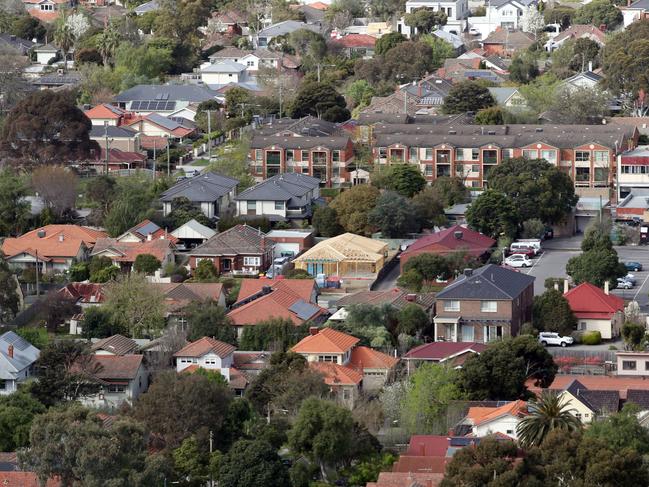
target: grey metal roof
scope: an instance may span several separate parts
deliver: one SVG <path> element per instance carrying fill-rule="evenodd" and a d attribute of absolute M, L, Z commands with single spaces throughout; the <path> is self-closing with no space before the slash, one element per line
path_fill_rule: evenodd
<path fill-rule="evenodd" d="M 145 117 L 152 122 L 170 131 L 180 128 L 182 128 L 182 124 L 174 120 L 156 113 L 151 113 Z"/>
<path fill-rule="evenodd" d="M 293 20 L 287 20 L 272 25 L 258 32 L 257 37 L 273 37 L 288 34 L 301 29 L 307 29 L 319 33 L 321 32 L 323 26 L 316 24 L 309 24 Z"/>
<path fill-rule="evenodd" d="M 206 238 L 209 238 L 216 234 L 216 231 L 200 223 L 194 219 L 192 219 L 187 222 L 170 233 L 176 237 L 182 234 L 183 230 L 188 229 Z"/>
<path fill-rule="evenodd" d="M 463 275 L 436 295 L 438 299 L 456 299 L 479 300 L 487 299 L 498 300 L 510 300 L 516 298 L 529 286 L 533 284 L 535 277 L 492 264 L 488 264 L 480 268 L 473 270 L 470 276 Z"/>
<path fill-rule="evenodd" d="M 24 339 L 11 330 L 0 336 L 0 379 L 7 380 L 16 380 L 20 372 L 33 364 L 39 357 L 40 351 Z M 9 357 L 9 346 L 13 346 L 13 357 Z"/>
<path fill-rule="evenodd" d="M 66 74 L 57 74 L 45 75 L 33 81 L 32 80 L 32 84 L 37 85 L 58 86 L 69 85 L 74 85 L 78 84 L 81 80 L 81 75 L 74 73 L 68 73 Z"/>
<path fill-rule="evenodd" d="M 306 116 L 300 119 L 283 118 L 272 121 L 272 123 L 258 127 L 255 133 L 258 135 L 272 136 L 274 135 L 279 136 L 283 133 L 289 132 L 298 134 L 301 136 L 338 136 L 343 133 L 339 126 L 335 123 L 327 121 L 311 116 Z"/>
<path fill-rule="evenodd" d="M 183 197 L 187 198 L 191 202 L 214 202 L 219 198 L 227 194 L 235 188 L 239 182 L 237 179 L 211 172 L 207 172 L 182 181 L 171 187 L 161 195 L 160 201 L 165 202 L 170 202 L 176 198 Z"/>
<path fill-rule="evenodd" d="M 492 96 L 498 104 L 502 105 L 513 95 L 519 91 L 516 87 L 489 87 L 488 89 Z"/>
<path fill-rule="evenodd" d="M 306 199 L 307 194 L 319 186 L 320 179 L 299 173 L 285 173 L 276 175 L 247 189 L 238 195 L 235 200 L 283 201 L 287 201 L 289 206 L 301 207 L 311 202 Z"/>
<path fill-rule="evenodd" d="M 193 85 L 189 84 L 185 85 L 180 85 L 170 84 L 168 85 L 138 85 L 122 92 L 115 97 L 113 101 L 120 102 L 126 102 L 138 100 L 184 101 L 198 103 L 213 99 L 217 94 L 205 86 Z"/>
<path fill-rule="evenodd" d="M 278 146 L 287 149 L 310 149 L 321 146 L 330 149 L 344 149 L 347 145 L 349 141 L 349 137 L 340 136 L 328 137 L 300 137 L 290 136 L 286 137 L 278 136 L 254 136 L 251 142 L 251 148 L 266 148 L 272 146 Z"/>
<path fill-rule="evenodd" d="M 625 8 L 630 9 L 649 9 L 649 0 L 637 0 L 627 7 Z"/>
<path fill-rule="evenodd" d="M 111 138 L 132 138 L 137 136 L 137 132 L 134 130 L 127 127 L 121 126 L 101 126 L 93 125 L 89 134 L 90 138 L 102 138 L 107 135 Z"/>
<path fill-rule="evenodd" d="M 318 306 L 316 306 L 301 299 L 293 303 L 289 308 L 289 310 L 295 313 L 301 320 L 306 320 L 312 317 L 321 310 Z"/>
<path fill-rule="evenodd" d="M 246 66 L 242 64 L 233 61 L 225 60 L 210 65 L 200 70 L 205 73 L 239 73 L 246 70 Z"/>
<path fill-rule="evenodd" d="M 160 8 L 157 1 L 156 0 L 152 0 L 150 1 L 137 6 L 134 10 L 134 12 L 138 15 L 142 15 L 146 13 L 158 10 Z"/>
<path fill-rule="evenodd" d="M 20 51 L 23 55 L 30 49 L 36 45 L 35 43 L 29 40 L 6 33 L 0 33 L 0 45 L 5 44 L 11 47 Z"/>
<path fill-rule="evenodd" d="M 462 38 L 456 35 L 449 32 L 439 29 L 432 32 L 432 36 L 433 35 L 447 42 L 452 45 L 454 49 L 458 49 L 464 45 Z"/>

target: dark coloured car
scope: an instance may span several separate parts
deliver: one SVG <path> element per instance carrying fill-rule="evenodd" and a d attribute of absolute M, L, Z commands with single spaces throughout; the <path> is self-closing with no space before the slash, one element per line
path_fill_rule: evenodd
<path fill-rule="evenodd" d="M 625 262 L 624 264 L 627 270 L 631 270 L 637 272 L 642 270 L 643 268 L 642 264 L 632 261 L 628 261 L 630 262 Z"/>

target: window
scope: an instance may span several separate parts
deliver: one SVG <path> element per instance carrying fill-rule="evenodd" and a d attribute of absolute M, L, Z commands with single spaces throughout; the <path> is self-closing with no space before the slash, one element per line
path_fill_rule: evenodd
<path fill-rule="evenodd" d="M 628 370 L 632 371 L 636 370 L 637 365 L 635 360 L 625 360 L 623 361 L 622 362 L 622 366 L 623 370 Z"/>
<path fill-rule="evenodd" d="M 467 342 L 473 342 L 474 340 L 474 327 L 471 325 L 462 325 L 461 327 L 462 341 Z"/>
<path fill-rule="evenodd" d="M 497 312 L 497 302 L 495 301 L 481 301 L 481 312 L 486 312 L 493 313 Z"/>
<path fill-rule="evenodd" d="M 502 152 L 502 156 L 503 160 L 513 159 L 513 149 L 503 149 Z"/>
<path fill-rule="evenodd" d="M 286 150 L 286 161 L 288 162 L 292 162 L 294 159 L 294 151 L 292 150 Z"/>
<path fill-rule="evenodd" d="M 108 385 L 108 392 L 111 393 L 120 393 L 125 392 L 126 389 L 124 385 L 120 385 L 112 384 L 113 385 Z"/>
<path fill-rule="evenodd" d="M 456 300 L 453 300 L 449 301 L 444 301 L 444 311 L 460 311 L 460 301 Z"/>
<path fill-rule="evenodd" d="M 483 153 L 483 163 L 486 164 L 497 164 L 497 151 L 495 150 L 484 150 Z"/>
<path fill-rule="evenodd" d="M 6 381 L 4 380 L 0 380 L 0 390 L 5 390 L 6 388 Z"/>
<path fill-rule="evenodd" d="M 314 152 L 316 151 L 312 152 L 312 160 L 313 164 L 326 164 L 327 160 L 327 153 L 325 152 Z"/>
<path fill-rule="evenodd" d="M 557 152 L 554 150 L 542 150 L 541 153 L 541 158 L 554 165 L 556 165 L 557 161 Z"/>
<path fill-rule="evenodd" d="M 243 262 L 244 260 L 244 266 L 259 266 L 261 261 L 260 257 L 244 257 Z"/>
<path fill-rule="evenodd" d="M 427 164 L 425 167 L 425 175 L 428 176 L 432 176 L 433 174 L 433 165 L 431 164 Z"/>
<path fill-rule="evenodd" d="M 343 395 L 343 399 L 345 400 L 349 400 L 351 396 L 350 393 L 349 389 L 346 388 L 342 390 Z"/>
<path fill-rule="evenodd" d="M 250 211 L 255 211 L 256 209 L 256 200 L 247 200 L 246 205 L 247 210 Z"/>
<path fill-rule="evenodd" d="M 247 61 L 247 67 L 254 67 L 254 61 Z"/>
<path fill-rule="evenodd" d="M 607 151 L 594 151 L 593 156 L 594 161 L 597 163 L 604 164 L 608 164 L 609 162 L 609 152 Z"/>
<path fill-rule="evenodd" d="M 608 179 L 608 168 L 596 167 L 594 170 L 594 180 L 600 182 L 609 180 Z"/>
<path fill-rule="evenodd" d="M 587 330 L 587 323 L 585 322 L 580 322 L 579 325 L 579 330 L 582 331 L 583 331 Z"/>
<path fill-rule="evenodd" d="M 432 160 L 433 158 L 433 149 L 431 148 L 426 148 L 425 151 L 425 160 Z"/>
<path fill-rule="evenodd" d="M 590 152 L 586 151 L 575 151 L 575 161 L 578 162 L 588 162 L 590 159 Z"/>
<path fill-rule="evenodd" d="M 575 413 L 576 418 L 580 420 L 581 420 L 582 416 L 582 414 L 580 413 Z"/>
<path fill-rule="evenodd" d="M 645 370 L 649 370 L 649 361 L 645 361 Z"/>
<path fill-rule="evenodd" d="M 475 161 L 480 159 L 480 150 L 476 148 L 475 149 L 471 149 L 471 160 Z"/>
<path fill-rule="evenodd" d="M 589 181 L 590 179 L 590 168 L 588 167 L 577 167 L 575 172 L 576 176 L 576 181 L 580 182 Z"/>
<path fill-rule="evenodd" d="M 327 362 L 338 363 L 338 357 L 335 355 L 321 355 L 319 356 L 318 357 L 318 362 Z"/>
<path fill-rule="evenodd" d="M 384 147 L 380 147 L 379 150 L 379 158 L 384 159 L 387 157 L 387 149 Z"/>
<path fill-rule="evenodd" d="M 413 147 L 410 147 L 409 150 L 409 160 L 412 161 L 416 161 L 418 158 L 418 149 Z"/>
<path fill-rule="evenodd" d="M 471 171 L 474 172 L 479 173 L 480 171 L 480 165 L 471 165 Z"/>
<path fill-rule="evenodd" d="M 275 210 L 284 210 L 284 201 L 276 201 L 274 202 Z"/>
<path fill-rule="evenodd" d="M 338 150 L 334 150 L 332 153 L 332 161 L 335 162 L 340 162 L 340 151 Z"/>
<path fill-rule="evenodd" d="M 461 161 L 465 160 L 464 155 L 464 149 L 459 148 L 457 149 L 456 150 L 456 157 L 455 155 L 456 160 L 460 160 Z"/>
<path fill-rule="evenodd" d="M 40 9 L 43 11 L 53 11 L 54 9 L 53 5 L 45 4 L 44 4 L 40 6 Z"/>
<path fill-rule="evenodd" d="M 538 150 L 524 150 L 522 151 L 523 157 L 524 157 L 528 159 L 537 159 L 538 157 Z"/>
<path fill-rule="evenodd" d="M 485 342 L 495 341 L 503 338 L 503 331 L 502 326 L 485 326 Z"/>
<path fill-rule="evenodd" d="M 280 166 L 281 156 L 279 151 L 267 151 L 266 154 L 266 164 L 269 166 Z"/>
<path fill-rule="evenodd" d="M 512 430 L 508 429 L 507 431 L 506 429 L 506 434 L 508 435 L 512 435 L 514 432 L 514 430 Z"/>
<path fill-rule="evenodd" d="M 258 161 L 262 161 L 263 159 L 263 150 L 259 149 L 256 149 L 255 152 L 255 160 Z"/>

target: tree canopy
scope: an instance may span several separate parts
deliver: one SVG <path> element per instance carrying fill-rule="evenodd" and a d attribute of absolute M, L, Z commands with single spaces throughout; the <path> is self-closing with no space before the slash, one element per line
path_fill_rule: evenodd
<path fill-rule="evenodd" d="M 470 112 L 476 112 L 482 109 L 495 105 L 495 101 L 487 88 L 481 83 L 474 81 L 464 81 L 453 85 L 453 86 L 444 100 L 443 111 L 448 114 L 456 114 Z"/>
<path fill-rule="evenodd" d="M 567 300 L 560 291 L 553 289 L 548 289 L 542 295 L 534 296 L 533 313 L 533 321 L 534 325 L 538 330 L 556 332 L 563 336 L 570 336 L 572 332 L 576 329 L 577 320 L 572 311 Z"/>
<path fill-rule="evenodd" d="M 227 315 L 227 310 L 214 301 L 209 299 L 202 302 L 198 301 L 194 301 L 183 309 L 183 313 L 187 322 L 188 328 L 187 339 L 191 341 L 197 340 L 203 337 L 211 337 L 224 342 L 229 343 L 236 344 L 236 332 L 231 319 Z"/>
<path fill-rule="evenodd" d="M 329 204 L 336 212 L 338 217 L 338 221 L 345 231 L 362 235 L 371 235 L 374 227 L 370 224 L 368 216 L 370 211 L 375 207 L 380 194 L 378 189 L 369 185 L 358 185 L 344 191 Z"/>
<path fill-rule="evenodd" d="M 346 103 L 344 98 L 331 84 L 314 82 L 305 82 L 300 87 L 289 109 L 290 116 L 294 118 L 299 118 L 308 115 L 312 115 L 333 122 L 341 122 L 350 119 L 350 114 L 346 107 Z"/>
<path fill-rule="evenodd" d="M 368 215 L 368 223 L 374 227 L 380 230 L 384 237 L 391 238 L 404 237 L 411 233 L 419 230 L 419 224 L 414 206 L 409 199 L 393 191 L 384 191 L 376 201 L 376 206 L 372 209 Z"/>
<path fill-rule="evenodd" d="M 470 227 L 497 240 L 500 236 L 513 237 L 517 234 L 517 223 L 521 221 L 514 203 L 510 197 L 503 193 L 492 189 L 487 189 L 473 202 L 467 211 L 466 217 Z"/>
<path fill-rule="evenodd" d="M 372 184 L 379 188 L 395 191 L 401 195 L 410 198 L 421 191 L 426 187 L 426 180 L 418 168 L 409 164 L 394 164 L 382 169 L 381 171 L 375 171 L 372 175 Z"/>
<path fill-rule="evenodd" d="M 244 439 L 235 443 L 219 462 L 218 467 L 218 473 L 219 485 L 226 487 L 246 487 L 254 485 L 273 487 L 283 487 L 290 484 L 287 470 L 274 448 L 265 441 Z"/>

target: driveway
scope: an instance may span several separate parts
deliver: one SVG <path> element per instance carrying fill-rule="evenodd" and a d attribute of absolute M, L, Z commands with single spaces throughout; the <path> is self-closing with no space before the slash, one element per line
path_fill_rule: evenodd
<path fill-rule="evenodd" d="M 400 274 L 400 264 L 399 262 L 386 274 L 379 280 L 378 280 L 373 288 L 373 290 L 381 291 L 388 290 L 395 288 L 397 280 Z"/>

